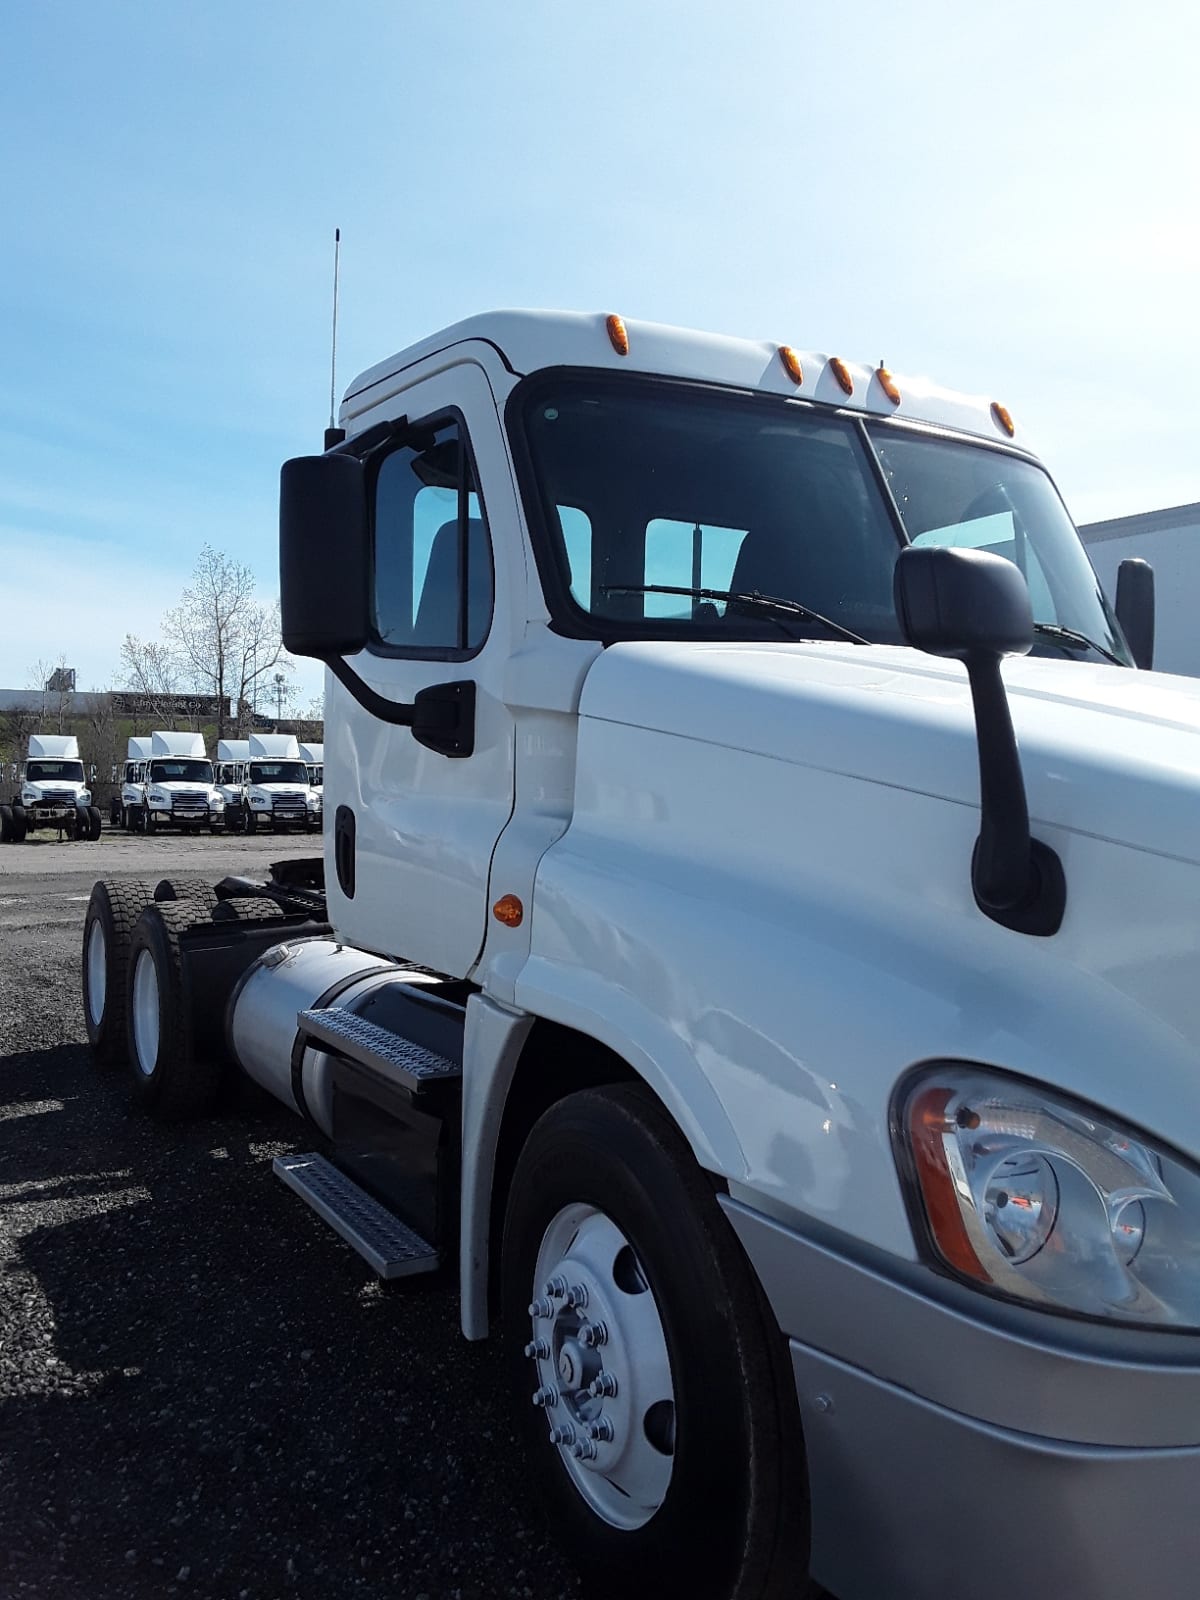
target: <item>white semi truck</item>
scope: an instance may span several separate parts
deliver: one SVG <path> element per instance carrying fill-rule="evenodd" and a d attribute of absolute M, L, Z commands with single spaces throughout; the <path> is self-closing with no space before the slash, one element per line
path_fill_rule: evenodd
<path fill-rule="evenodd" d="M 134 782 L 127 812 L 129 829 L 143 833 L 173 829 L 195 833 L 206 826 L 213 833 L 225 827 L 225 802 L 214 781 L 213 766 L 205 751 L 203 735 L 191 732 L 157 731 L 151 734 L 149 755 L 139 767 L 141 782 Z"/>
<path fill-rule="evenodd" d="M 230 832 L 242 831 L 244 825 L 243 800 L 244 768 L 249 756 L 250 748 L 249 739 L 218 740 L 215 779 L 217 788 L 224 802 L 226 826 Z"/>
<path fill-rule="evenodd" d="M 309 773 L 294 735 L 251 733 L 241 792 L 241 819 L 244 830 L 251 833 L 266 825 L 278 832 L 290 827 L 314 830 L 320 826 L 322 801 L 311 786 Z"/>
<path fill-rule="evenodd" d="M 131 811 L 145 805 L 144 791 L 147 765 L 151 753 L 152 741 L 150 736 L 130 736 L 127 742 L 127 757 L 120 770 L 119 779 L 120 788 L 113 798 L 109 820 L 126 831 L 130 826 Z"/>
<path fill-rule="evenodd" d="M 304 1119 L 311 1148 L 275 1161 L 276 1172 L 385 1278 L 443 1268 L 458 1278 L 464 1336 L 496 1340 L 527 1462 L 556 1530 L 596 1592 L 758 1600 L 826 1587 L 842 1600 L 1193 1599 L 1200 1548 L 1200 683 L 1135 669 L 1128 635 L 1147 645 L 1144 582 L 1109 609 L 1049 475 L 1003 406 L 818 353 L 594 316 L 503 313 L 460 324 L 362 374 L 321 454 L 286 464 L 280 501 L 285 644 L 325 662 L 331 811 L 323 863 L 279 861 L 265 882 L 96 884 L 83 933 L 84 1010 L 97 1055 L 128 1060 L 137 1097 L 162 1115 L 203 1113 L 235 1065 Z"/>
<path fill-rule="evenodd" d="M 36 734 L 29 737 L 28 756 L 8 804 L 0 805 L 0 841 L 20 844 L 32 830 L 54 830 L 60 839 L 88 841 L 99 840 L 103 823 L 99 809 L 92 804 L 92 795 L 75 736 Z"/>

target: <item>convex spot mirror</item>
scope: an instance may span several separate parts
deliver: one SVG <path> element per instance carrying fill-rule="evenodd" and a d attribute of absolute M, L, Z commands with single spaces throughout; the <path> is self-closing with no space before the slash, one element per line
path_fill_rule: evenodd
<path fill-rule="evenodd" d="M 283 644 L 290 653 L 324 660 L 357 653 L 365 647 L 369 634 L 370 533 L 364 463 L 352 455 L 335 454 L 294 458 L 282 467 L 280 491 L 280 589 Z"/>
<path fill-rule="evenodd" d="M 910 547 L 900 552 L 894 574 L 895 605 L 902 632 L 910 644 L 926 653 L 963 660 L 1028 653 L 1034 641 L 1032 609 L 1027 583 L 1015 563 L 986 551 L 951 547 Z"/>

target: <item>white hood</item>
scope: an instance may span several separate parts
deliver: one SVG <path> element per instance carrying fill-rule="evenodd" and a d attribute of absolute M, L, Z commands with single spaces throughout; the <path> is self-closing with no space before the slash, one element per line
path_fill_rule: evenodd
<path fill-rule="evenodd" d="M 766 756 L 977 806 L 979 782 L 974 721 L 965 668 L 908 649 L 884 646 L 643 642 L 613 645 L 598 658 L 585 683 L 580 714 Z M 1032 819 L 1200 863 L 1200 681 L 1110 666 L 1026 657 L 1005 662 L 1004 675 L 1022 758 Z"/>

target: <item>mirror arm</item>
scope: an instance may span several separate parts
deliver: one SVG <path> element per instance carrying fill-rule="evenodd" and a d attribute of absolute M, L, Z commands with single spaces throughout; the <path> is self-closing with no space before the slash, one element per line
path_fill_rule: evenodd
<path fill-rule="evenodd" d="M 1016 739 L 998 656 L 974 655 L 966 661 L 976 724 L 980 779 L 981 827 L 972 858 L 972 886 L 977 905 L 991 919 L 1016 931 L 1045 937 L 1059 931 L 1066 903 L 1065 877 L 1059 856 L 1051 848 L 1031 837 L 1026 792 Z"/>
<path fill-rule="evenodd" d="M 419 691 L 412 703 L 398 702 L 379 694 L 340 656 L 324 657 L 325 664 L 356 701 L 372 717 L 391 726 L 411 727 L 418 742 L 450 758 L 468 758 L 474 751 L 475 700 L 476 687 L 473 680 L 433 685 Z"/>

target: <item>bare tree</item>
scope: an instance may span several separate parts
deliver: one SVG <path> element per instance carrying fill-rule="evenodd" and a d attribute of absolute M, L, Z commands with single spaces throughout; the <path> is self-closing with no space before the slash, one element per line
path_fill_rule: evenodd
<path fill-rule="evenodd" d="M 173 721 L 178 716 L 182 692 L 180 663 L 169 647 L 158 641 L 146 641 L 127 633 L 121 647 L 119 672 L 121 686 L 135 693 L 144 701 L 146 711 L 152 720 L 161 726 Z"/>
<path fill-rule="evenodd" d="M 233 717 L 240 722 L 245 703 L 254 703 L 269 674 L 278 666 L 290 668 L 292 663 L 284 656 L 277 605 L 265 605 L 255 598 L 255 577 L 248 567 L 206 544 L 200 552 L 190 585 L 184 592 L 179 605 L 167 613 L 163 625 L 164 635 L 178 657 L 183 675 L 197 688 L 215 697 L 217 704 L 217 738 L 224 737 L 233 701 Z"/>
<path fill-rule="evenodd" d="M 61 654 L 54 661 L 38 660 L 31 668 L 29 674 L 29 687 L 41 695 L 41 726 L 47 731 L 51 723 L 55 723 L 58 733 L 62 734 L 64 722 L 69 715 L 74 697 L 75 671 L 67 665 L 65 655 Z"/>

